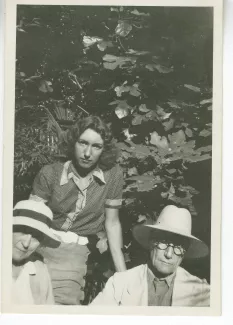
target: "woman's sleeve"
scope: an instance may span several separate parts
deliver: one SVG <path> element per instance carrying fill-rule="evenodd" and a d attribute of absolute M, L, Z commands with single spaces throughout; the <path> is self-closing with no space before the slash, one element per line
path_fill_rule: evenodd
<path fill-rule="evenodd" d="M 105 204 L 105 208 L 109 208 L 118 209 L 121 207 L 122 203 L 123 185 L 124 185 L 123 172 L 121 168 L 117 165 L 114 169 L 112 173 L 110 181 L 109 192 L 106 199 Z"/>
<path fill-rule="evenodd" d="M 50 199 L 52 191 L 52 185 L 55 179 L 54 178 L 54 169 L 52 165 L 47 165 L 49 166 L 44 166 L 39 172 L 35 178 L 33 184 L 33 188 L 31 193 L 30 198 L 39 201 L 41 198 L 41 200 L 46 202 Z"/>

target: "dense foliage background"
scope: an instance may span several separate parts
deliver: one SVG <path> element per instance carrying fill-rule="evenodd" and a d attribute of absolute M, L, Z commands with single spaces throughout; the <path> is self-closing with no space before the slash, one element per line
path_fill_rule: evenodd
<path fill-rule="evenodd" d="M 169 203 L 189 208 L 193 216 L 193 232 L 210 245 L 211 163 L 212 121 L 212 51 L 213 35 L 212 8 L 145 7 L 61 6 L 29 6 L 19 5 L 17 17 L 16 89 L 15 112 L 15 138 L 14 203 L 28 197 L 34 177 L 40 168 L 44 165 L 58 159 L 64 159 L 64 148 L 61 144 L 64 132 L 79 118 L 92 114 L 101 116 L 111 125 L 117 144 L 121 150 L 119 161 L 125 173 L 124 205 L 121 211 L 121 218 L 124 235 L 125 257 L 128 267 L 132 267 L 144 261 L 146 254 L 132 239 L 131 230 L 136 223 L 153 221 L 163 207 Z M 86 288 L 86 299 L 84 303 L 88 303 L 112 273 L 113 267 L 107 248 L 107 240 L 104 232 L 89 258 L 89 270 Z M 194 262 L 189 261 L 184 265 L 195 274 L 210 279 L 209 258 Z"/>

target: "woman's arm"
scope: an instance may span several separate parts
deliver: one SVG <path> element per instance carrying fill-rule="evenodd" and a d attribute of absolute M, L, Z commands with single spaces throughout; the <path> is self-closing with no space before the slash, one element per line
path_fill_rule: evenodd
<path fill-rule="evenodd" d="M 123 244 L 122 234 L 122 230 L 121 225 L 119 219 L 119 211 L 118 209 L 110 208 L 105 208 L 105 216 L 106 214 L 105 227 L 106 231 L 110 249 L 113 260 L 117 272 L 121 272 L 126 270 L 126 264 L 125 266 L 124 256 L 122 252 Z"/>

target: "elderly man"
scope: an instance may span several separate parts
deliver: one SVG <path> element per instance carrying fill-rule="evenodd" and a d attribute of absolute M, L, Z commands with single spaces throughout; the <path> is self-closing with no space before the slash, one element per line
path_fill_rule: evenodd
<path fill-rule="evenodd" d="M 53 216 L 51 211 L 44 203 L 25 200 L 17 203 L 13 211 L 13 231 L 12 264 L 12 302 L 15 304 L 24 304 L 28 305 L 37 304 L 54 304 L 54 300 L 52 291 L 52 287 L 49 274 L 46 266 L 43 262 L 43 259 L 35 253 L 36 249 L 41 245 L 49 247 L 55 247 L 59 246 L 60 242 L 53 234 L 50 227 Z"/>
<path fill-rule="evenodd" d="M 196 258 L 203 257 L 208 254 L 208 247 L 201 241 L 197 238 L 191 235 L 191 215 L 187 209 L 179 208 L 170 204 L 164 208 L 154 225 L 139 225 L 134 228 L 133 233 L 136 240 L 145 248 L 150 252 L 150 259 L 147 265 L 141 265 L 121 273 L 115 273 L 108 281 L 104 289 L 94 300 L 91 305 L 117 305 L 140 306 L 209 306 L 210 287 L 206 281 L 192 275 L 180 266 L 181 263 L 184 258 Z"/>

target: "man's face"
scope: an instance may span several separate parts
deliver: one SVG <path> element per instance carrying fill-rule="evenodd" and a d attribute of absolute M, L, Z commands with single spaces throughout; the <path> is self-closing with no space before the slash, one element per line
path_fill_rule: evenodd
<path fill-rule="evenodd" d="M 155 272 L 161 277 L 165 277 L 175 272 L 178 267 L 181 263 L 184 255 L 184 251 L 187 247 L 187 243 L 179 239 L 167 236 L 166 236 L 155 239 L 152 239 L 151 244 L 151 249 L 150 254 L 151 262 Z M 178 252 L 181 248 L 182 253 L 179 257 L 174 251 Z M 166 243 L 168 247 L 164 249 Z M 162 247 L 163 249 L 158 248 Z M 158 243 L 163 243 L 161 244 Z"/>
<path fill-rule="evenodd" d="M 97 163 L 103 151 L 104 146 L 104 142 L 102 138 L 98 133 L 91 129 L 86 129 L 83 133 L 78 140 L 75 145 L 75 157 L 77 165 L 82 168 L 86 169 L 90 169 L 94 167 Z"/>
<path fill-rule="evenodd" d="M 13 232 L 13 246 L 12 257 L 13 261 L 18 262 L 28 258 L 38 247 L 40 245 L 40 241 L 41 241 L 38 237 L 28 232 L 26 233 L 16 231 L 18 232 Z"/>

